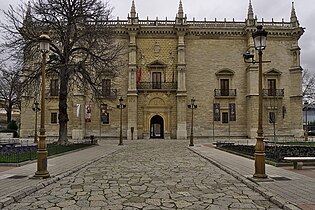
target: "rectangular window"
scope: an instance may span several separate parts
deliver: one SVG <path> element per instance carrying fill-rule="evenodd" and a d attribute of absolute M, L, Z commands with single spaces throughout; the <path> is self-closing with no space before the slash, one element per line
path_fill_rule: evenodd
<path fill-rule="evenodd" d="M 51 115 L 51 123 L 53 124 L 57 124 L 58 116 L 58 114 L 54 112 L 52 112 Z"/>
<path fill-rule="evenodd" d="M 221 79 L 220 82 L 221 96 L 229 96 L 229 79 Z"/>
<path fill-rule="evenodd" d="M 53 79 L 51 80 L 50 81 L 50 96 L 58 96 L 59 92 L 59 83 L 58 79 Z"/>
<path fill-rule="evenodd" d="M 102 96 L 110 96 L 111 90 L 111 80 L 109 79 L 103 79 L 102 82 Z"/>
<path fill-rule="evenodd" d="M 109 124 L 109 114 L 107 108 L 107 104 L 102 104 L 100 106 L 101 112 L 101 116 L 100 116 L 101 118 L 101 122 L 104 124 Z"/>
<path fill-rule="evenodd" d="M 101 120 L 102 124 L 109 124 L 109 113 L 103 113 L 101 116 Z"/>
<path fill-rule="evenodd" d="M 275 112 L 269 112 L 269 123 L 275 123 L 276 121 L 276 117 Z"/>
<path fill-rule="evenodd" d="M 152 89 L 161 89 L 161 72 L 152 72 Z"/>
<path fill-rule="evenodd" d="M 228 112 L 222 112 L 222 123 L 228 123 L 229 121 L 228 116 L 229 118 Z"/>
<path fill-rule="evenodd" d="M 276 96 L 276 79 L 268 79 L 268 96 Z"/>
<path fill-rule="evenodd" d="M 58 79 L 52 79 L 50 82 L 50 96 L 58 96 L 59 90 L 59 84 Z"/>

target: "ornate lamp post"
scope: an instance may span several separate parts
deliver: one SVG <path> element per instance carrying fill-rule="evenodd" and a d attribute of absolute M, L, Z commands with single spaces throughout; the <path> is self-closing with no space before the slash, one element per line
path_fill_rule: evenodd
<path fill-rule="evenodd" d="M 262 119 L 263 113 L 263 105 L 262 82 L 262 63 L 266 63 L 271 61 L 263 61 L 262 58 L 263 53 L 262 52 L 266 47 L 267 34 L 268 34 L 263 28 L 260 24 L 252 35 L 254 42 L 255 49 L 258 51 L 259 59 L 258 63 L 259 65 L 259 86 L 258 84 L 259 97 L 258 102 L 259 100 L 258 119 L 258 123 L 257 138 L 255 148 L 255 174 L 252 176 L 255 178 L 267 178 L 267 175 L 265 173 L 265 146 L 263 140 L 264 140 L 263 133 L 263 127 L 262 123 L 263 123 Z M 247 63 L 256 63 L 258 62 L 254 60 L 254 55 L 253 55 L 248 52 L 244 54 L 243 53 L 244 61 Z M 252 59 L 249 62 L 248 59 Z"/>
<path fill-rule="evenodd" d="M 191 104 L 188 104 L 188 108 L 192 110 L 191 121 L 191 129 L 190 142 L 189 146 L 194 146 L 193 139 L 193 110 L 197 108 L 197 105 L 195 105 L 195 100 L 193 97 L 191 100 Z"/>
<path fill-rule="evenodd" d="M 119 99 L 119 104 L 117 106 L 118 109 L 120 109 L 120 131 L 119 144 L 117 145 L 123 145 L 122 130 L 122 110 L 127 107 L 125 106 L 127 105 L 123 104 L 123 99 L 121 96 Z"/>
<path fill-rule="evenodd" d="M 38 115 L 38 111 L 40 111 L 39 104 L 36 99 L 35 102 L 34 102 L 32 110 L 35 111 L 35 121 L 34 126 L 35 124 L 34 131 L 34 143 L 38 143 L 38 139 L 37 128 Z"/>
<path fill-rule="evenodd" d="M 46 61 L 47 53 L 49 52 L 50 42 L 50 37 L 46 34 L 42 34 L 39 38 L 39 42 L 40 46 L 39 47 L 42 54 L 42 63 L 41 72 L 42 76 L 41 89 L 41 103 L 40 114 L 41 112 L 40 121 L 40 132 L 38 144 L 38 148 L 37 155 L 38 153 L 37 164 L 37 170 L 34 177 L 47 178 L 50 176 L 48 171 L 47 170 L 47 156 L 48 156 L 46 139 L 45 130 L 45 77 Z"/>
<path fill-rule="evenodd" d="M 258 50 L 259 60 L 259 88 L 258 86 L 259 94 L 259 100 L 258 121 L 258 126 L 257 135 L 258 133 L 255 149 L 255 173 L 253 176 L 256 178 L 267 178 L 267 175 L 265 173 L 265 146 L 263 140 L 264 140 L 263 133 L 262 117 L 263 115 L 263 105 L 262 84 L 262 62 L 263 64 L 262 57 L 263 53 L 262 52 L 266 47 L 267 32 L 265 31 L 261 25 L 257 26 L 257 30 L 252 35 L 254 42 L 255 49 Z"/>

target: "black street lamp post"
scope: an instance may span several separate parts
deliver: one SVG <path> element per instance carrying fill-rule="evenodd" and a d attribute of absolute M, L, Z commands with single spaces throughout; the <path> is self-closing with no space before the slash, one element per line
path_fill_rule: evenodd
<path fill-rule="evenodd" d="M 271 61 L 262 61 L 263 50 L 266 48 L 267 33 L 260 24 L 252 35 L 254 42 L 255 49 L 258 51 L 259 59 L 258 63 L 259 65 L 259 80 L 258 89 L 259 93 L 258 104 L 258 126 L 256 142 L 255 149 L 255 174 L 252 176 L 255 178 L 267 178 L 267 175 L 265 173 L 265 146 L 263 140 L 264 140 L 263 133 L 263 105 L 262 82 L 262 63 L 269 62 Z M 257 63 L 257 62 L 253 60 L 254 56 L 248 53 L 243 54 L 243 56 L 246 63 L 247 58 L 248 59 L 252 59 L 252 61 L 247 63 Z"/>
<path fill-rule="evenodd" d="M 191 121 L 191 129 L 190 142 L 189 146 L 194 146 L 193 139 L 193 121 L 194 109 L 198 108 L 197 107 L 197 105 L 195 105 L 195 100 L 193 97 L 191 100 L 191 104 L 188 104 L 188 108 L 192 110 Z"/>
<path fill-rule="evenodd" d="M 118 109 L 120 109 L 120 129 L 119 144 L 117 145 L 123 145 L 122 129 L 122 110 L 127 107 L 125 106 L 127 105 L 123 104 L 123 99 L 121 96 L 119 99 L 119 104 L 117 106 Z"/>

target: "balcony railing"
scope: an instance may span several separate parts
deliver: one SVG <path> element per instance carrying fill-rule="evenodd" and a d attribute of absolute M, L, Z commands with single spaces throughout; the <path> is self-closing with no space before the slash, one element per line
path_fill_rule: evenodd
<path fill-rule="evenodd" d="M 117 89 L 101 89 L 97 94 L 96 92 L 96 96 L 99 97 L 111 99 L 113 99 L 117 98 Z"/>
<path fill-rule="evenodd" d="M 236 89 L 215 89 L 214 91 L 215 97 L 236 97 Z"/>
<path fill-rule="evenodd" d="M 140 82 L 138 83 L 137 84 L 137 89 L 140 90 L 157 90 L 162 91 L 160 90 L 169 91 L 176 91 L 177 89 L 177 82 Z"/>
<path fill-rule="evenodd" d="M 283 97 L 284 95 L 284 89 L 263 89 L 263 96 L 278 97 Z"/>

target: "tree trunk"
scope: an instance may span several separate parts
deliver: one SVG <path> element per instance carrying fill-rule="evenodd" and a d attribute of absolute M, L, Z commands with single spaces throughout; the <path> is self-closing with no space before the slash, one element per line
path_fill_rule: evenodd
<path fill-rule="evenodd" d="M 6 108 L 7 122 L 8 124 L 12 119 L 12 113 L 13 107 L 13 103 L 9 100 L 7 105 Z"/>
<path fill-rule="evenodd" d="M 9 123 L 11 121 L 12 117 L 12 106 L 9 106 L 6 110 L 7 119 L 7 123 Z"/>
<path fill-rule="evenodd" d="M 69 144 L 68 138 L 67 135 L 68 131 L 67 128 L 67 124 L 69 120 L 67 110 L 67 103 L 68 91 L 69 75 L 64 72 L 62 72 L 60 79 L 60 84 L 59 103 L 59 113 L 58 117 L 59 121 L 59 135 L 58 144 L 65 145 Z"/>

